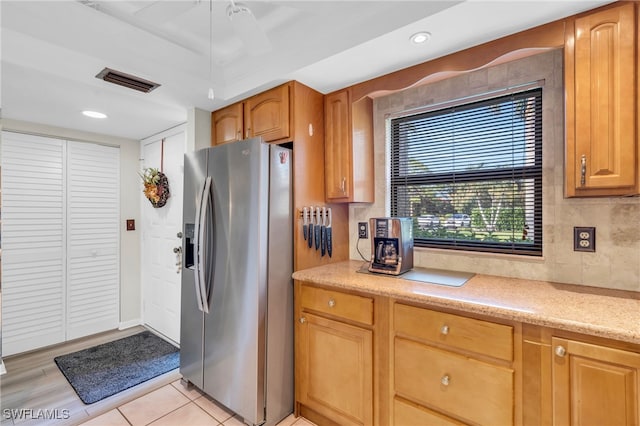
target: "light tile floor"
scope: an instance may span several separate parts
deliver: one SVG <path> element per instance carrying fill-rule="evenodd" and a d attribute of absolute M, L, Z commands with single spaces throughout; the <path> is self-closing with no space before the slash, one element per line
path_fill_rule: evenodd
<path fill-rule="evenodd" d="M 242 420 L 195 388 L 187 388 L 178 380 L 158 389 L 83 423 L 82 426 L 135 426 L 142 425 L 165 426 L 216 426 L 220 425 L 229 426 L 245 426 Z M 277 425 L 280 426 L 316 426 L 302 417 L 296 418 L 292 414 Z"/>

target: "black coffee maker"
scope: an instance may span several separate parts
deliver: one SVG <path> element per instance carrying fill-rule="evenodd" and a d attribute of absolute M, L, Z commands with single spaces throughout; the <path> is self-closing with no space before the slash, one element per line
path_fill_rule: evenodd
<path fill-rule="evenodd" d="M 371 272 L 393 275 L 399 275 L 413 268 L 413 223 L 411 218 L 399 218 L 388 217 L 384 218 L 370 218 L 370 229 L 372 230 L 371 247 L 371 258 L 368 270 Z"/>

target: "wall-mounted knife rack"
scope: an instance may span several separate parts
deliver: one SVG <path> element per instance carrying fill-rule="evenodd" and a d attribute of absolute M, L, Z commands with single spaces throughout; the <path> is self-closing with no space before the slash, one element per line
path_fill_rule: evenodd
<path fill-rule="evenodd" d="M 330 258 L 332 255 L 332 209 L 325 206 L 304 206 L 298 212 L 298 216 L 302 221 L 303 238 L 307 243 L 307 247 L 311 249 L 315 248 L 323 257 L 326 253 Z"/>

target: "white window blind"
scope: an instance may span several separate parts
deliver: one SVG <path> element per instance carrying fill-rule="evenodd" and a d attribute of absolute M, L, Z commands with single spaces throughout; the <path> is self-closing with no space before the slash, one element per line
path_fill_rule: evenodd
<path fill-rule="evenodd" d="M 391 152 L 391 215 L 413 217 L 415 245 L 419 247 L 430 247 L 534 255 L 542 255 L 542 89 L 538 88 L 474 102 L 462 103 L 390 120 Z"/>

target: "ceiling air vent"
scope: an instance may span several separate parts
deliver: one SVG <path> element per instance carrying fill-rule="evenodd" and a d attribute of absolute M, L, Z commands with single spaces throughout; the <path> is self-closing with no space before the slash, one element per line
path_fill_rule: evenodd
<path fill-rule="evenodd" d="M 108 68 L 104 68 L 101 72 L 96 75 L 96 77 L 105 81 L 142 92 L 148 93 L 161 85 L 138 77 Z"/>

